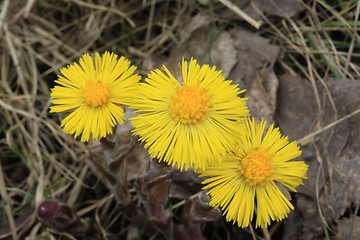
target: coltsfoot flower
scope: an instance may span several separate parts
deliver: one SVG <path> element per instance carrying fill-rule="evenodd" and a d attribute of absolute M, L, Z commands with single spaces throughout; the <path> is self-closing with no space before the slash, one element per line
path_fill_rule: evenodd
<path fill-rule="evenodd" d="M 140 141 L 145 142 L 145 148 L 148 148 L 151 157 L 155 157 L 181 169 L 187 169 L 192 166 L 196 169 L 204 169 L 210 162 L 219 161 L 228 150 L 232 149 L 236 141 L 236 133 L 239 133 L 239 120 L 248 115 L 245 99 L 238 96 L 242 92 L 237 85 L 232 85 L 230 80 L 226 80 L 221 71 L 217 71 L 215 67 L 207 65 L 200 66 L 195 59 L 191 59 L 189 63 L 183 59 L 181 66 L 182 72 L 182 82 L 178 81 L 164 65 L 163 71 L 156 69 L 149 74 L 144 83 L 140 83 L 138 96 L 129 106 L 136 109 L 139 115 L 131 119 L 135 134 L 140 136 Z"/>
<path fill-rule="evenodd" d="M 236 146 L 231 153 L 225 157 L 222 163 L 211 163 L 204 171 L 200 171 L 202 177 L 210 177 L 203 181 L 205 185 L 204 189 L 209 189 L 208 193 L 211 198 L 210 205 L 214 207 L 221 207 L 227 220 L 237 224 L 241 227 L 247 227 L 253 219 L 255 209 L 256 207 L 256 227 L 265 227 L 270 224 L 271 220 L 275 221 L 279 221 L 285 218 L 294 207 L 285 195 L 289 195 L 285 187 L 296 192 L 296 187 L 303 184 L 302 179 L 306 178 L 308 166 L 302 161 L 289 161 L 292 159 L 298 157 L 301 153 L 296 142 L 289 143 L 288 138 L 280 134 L 279 129 L 271 125 L 264 135 L 266 122 L 262 121 L 258 124 L 252 119 L 242 124 L 242 130 Z"/>
<path fill-rule="evenodd" d="M 130 61 L 122 57 L 119 60 L 117 55 L 113 53 L 105 52 L 101 57 L 97 52 L 94 59 L 88 54 L 84 54 L 80 59 L 79 64 L 75 63 L 60 70 L 62 75 L 55 82 L 60 85 L 54 87 L 51 91 L 52 102 L 54 105 L 50 108 L 50 112 L 71 112 L 61 123 L 64 132 L 74 136 L 75 138 L 81 134 L 81 141 L 85 142 L 91 138 L 98 140 L 113 132 L 113 127 L 118 123 L 122 124 L 125 118 L 124 113 L 123 104 L 127 105 L 132 100 L 136 94 L 138 82 L 141 78 L 139 74 L 134 74 L 136 67 L 131 65 Z"/>

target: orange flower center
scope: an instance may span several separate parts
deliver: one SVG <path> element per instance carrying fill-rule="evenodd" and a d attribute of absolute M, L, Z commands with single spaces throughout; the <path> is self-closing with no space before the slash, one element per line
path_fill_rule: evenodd
<path fill-rule="evenodd" d="M 206 118 L 209 112 L 212 107 L 211 102 L 211 97 L 205 89 L 200 88 L 196 86 L 189 86 L 185 85 L 177 89 L 175 93 L 170 102 L 170 106 L 172 117 L 177 121 L 184 124 L 198 123 Z"/>
<path fill-rule="evenodd" d="M 86 103 L 93 106 L 93 107 L 97 107 L 106 103 L 108 99 L 110 94 L 108 89 L 104 84 L 97 82 L 89 81 L 85 86 L 82 91 L 84 99 Z"/>
<path fill-rule="evenodd" d="M 256 146 L 253 150 L 249 151 L 247 155 L 241 160 L 241 166 L 239 167 L 240 173 L 248 184 L 253 185 L 257 184 L 262 185 L 272 180 L 272 176 L 275 171 L 272 165 L 272 160 L 273 156 L 271 156 L 267 153 L 261 149 Z"/>

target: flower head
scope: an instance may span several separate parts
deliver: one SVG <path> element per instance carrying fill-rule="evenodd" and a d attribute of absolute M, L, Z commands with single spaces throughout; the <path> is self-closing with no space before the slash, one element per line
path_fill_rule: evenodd
<path fill-rule="evenodd" d="M 241 227 L 247 227 L 252 220 L 255 208 L 257 209 L 256 223 L 256 227 L 264 227 L 270 224 L 270 219 L 279 221 L 286 217 L 293 207 L 283 192 L 287 193 L 286 187 L 293 191 L 296 191 L 296 187 L 303 184 L 302 179 L 306 178 L 306 174 L 308 167 L 303 161 L 289 161 L 301 154 L 298 145 L 294 142 L 289 143 L 288 138 L 281 135 L 278 128 L 271 125 L 265 135 L 264 133 L 266 124 L 264 120 L 257 125 L 253 119 L 242 124 L 242 133 L 238 139 L 237 144 L 232 153 L 226 156 L 221 164 L 217 163 L 210 164 L 204 171 L 200 171 L 202 177 L 210 177 L 203 181 L 211 199 L 210 205 L 214 207 L 221 207 L 224 211 L 227 220 L 235 222 Z"/>
<path fill-rule="evenodd" d="M 129 61 L 122 56 L 119 60 L 117 54 L 106 52 L 101 57 L 97 52 L 94 59 L 88 54 L 84 54 L 80 59 L 79 64 L 75 63 L 67 67 L 60 70 L 62 75 L 55 82 L 59 84 L 51 90 L 52 103 L 54 104 L 51 108 L 50 112 L 72 112 L 62 121 L 61 126 L 64 132 L 72 135 L 73 133 L 75 138 L 81 134 L 81 141 L 88 141 L 91 135 L 96 141 L 107 134 L 111 134 L 116 123 L 123 123 L 124 119 L 124 110 L 121 104 L 128 104 L 135 96 L 140 75 L 134 73 L 136 67 L 131 65 Z"/>
<path fill-rule="evenodd" d="M 231 81 L 224 78 L 221 71 L 216 71 L 216 68 L 205 65 L 201 66 L 193 59 L 189 62 L 182 60 L 182 82 L 178 81 L 164 65 L 164 73 L 158 69 L 151 72 L 148 76 L 145 83 L 140 83 L 138 97 L 130 106 L 140 114 L 131 120 L 134 127 L 134 133 L 141 136 L 139 141 L 143 141 L 151 156 L 165 161 L 172 166 L 176 165 L 181 169 L 187 169 L 192 166 L 202 169 L 206 167 L 209 162 L 219 161 L 220 157 L 233 147 L 236 140 L 234 133 L 239 132 L 239 119 L 248 115 L 245 99 L 238 96 L 242 91 L 235 85 L 230 85 Z"/>

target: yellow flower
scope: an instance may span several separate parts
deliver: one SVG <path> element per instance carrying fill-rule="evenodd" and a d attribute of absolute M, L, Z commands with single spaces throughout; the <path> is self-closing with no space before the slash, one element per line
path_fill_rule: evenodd
<path fill-rule="evenodd" d="M 191 59 L 190 63 L 184 60 L 182 62 L 182 83 L 178 81 L 164 65 L 163 72 L 158 69 L 151 72 L 148 76 L 145 83 L 140 83 L 138 97 L 130 106 L 137 110 L 140 114 L 131 120 L 134 127 L 134 133 L 140 136 L 140 141 L 144 142 L 152 158 L 158 158 L 173 166 L 177 165 L 181 169 L 187 169 L 192 166 L 196 168 L 204 169 L 209 162 L 219 161 L 220 157 L 233 147 L 236 141 L 234 134 L 239 132 L 239 120 L 243 117 L 248 115 L 245 99 L 238 96 L 242 91 L 235 85 L 230 85 L 231 81 L 224 78 L 221 71 L 216 71 L 216 67 L 211 67 L 207 65 L 200 66 L 195 59 Z"/>
<path fill-rule="evenodd" d="M 221 163 L 210 164 L 204 171 L 200 171 L 202 177 L 210 177 L 202 182 L 207 185 L 203 189 L 209 189 L 208 193 L 211 198 L 210 205 L 214 207 L 221 207 L 227 220 L 237 224 L 241 227 L 247 227 L 252 220 L 255 209 L 257 213 L 256 220 L 256 227 L 265 227 L 270 224 L 270 219 L 277 221 L 284 219 L 293 208 L 293 206 L 284 194 L 289 195 L 284 186 L 295 192 L 297 186 L 303 184 L 302 179 L 306 178 L 308 166 L 302 161 L 289 161 L 292 159 L 299 156 L 301 152 L 296 142 L 289 143 L 288 138 L 281 135 L 278 128 L 271 125 L 263 137 L 266 124 L 264 120 L 257 125 L 253 119 L 242 124 L 242 133 L 239 138 L 236 146 L 231 154 L 227 155 Z"/>
<path fill-rule="evenodd" d="M 55 86 L 51 91 L 52 103 L 55 105 L 51 107 L 50 112 L 65 112 L 72 111 L 61 123 L 64 132 L 74 136 L 75 138 L 81 134 L 81 141 L 85 142 L 89 140 L 90 136 L 97 140 L 113 132 L 113 127 L 118 123 L 123 123 L 124 119 L 124 110 L 121 104 L 127 104 L 133 99 L 136 94 L 138 83 L 141 77 L 137 74 L 133 74 L 137 67 L 131 65 L 129 61 L 122 56 L 119 60 L 117 54 L 106 52 L 101 57 L 97 52 L 94 59 L 88 54 L 84 54 L 80 59 L 79 64 L 75 63 L 67 67 L 60 70 L 62 75 L 56 82 L 61 86 Z"/>

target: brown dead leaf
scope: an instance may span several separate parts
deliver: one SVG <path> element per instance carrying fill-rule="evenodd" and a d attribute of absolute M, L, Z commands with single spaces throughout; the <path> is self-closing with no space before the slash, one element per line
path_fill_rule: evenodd
<path fill-rule="evenodd" d="M 292 233 L 298 237 L 294 239 L 303 240 L 320 240 L 324 239 L 323 234 L 324 226 L 318 211 L 316 200 L 302 195 L 296 195 L 297 200 L 296 202 L 295 211 L 300 212 L 303 217 L 302 224 L 302 229 L 296 228 L 298 232 Z M 286 222 L 290 224 L 288 224 L 284 235 L 288 234 L 289 230 L 294 230 L 292 226 L 299 224 L 296 222 Z M 307 185 L 308 183 L 304 183 Z M 299 219 L 296 220 L 299 221 Z"/>
<path fill-rule="evenodd" d="M 275 119 L 279 126 L 282 133 L 288 136 L 291 141 L 301 138 L 312 132 L 317 115 L 316 103 L 314 100 L 314 93 L 310 84 L 305 80 L 288 73 L 279 77 L 279 84 L 277 108 Z M 286 227 L 284 230 L 284 236 L 296 236 L 297 239 L 316 239 L 317 233 L 323 229 L 318 225 L 322 223 L 317 209 L 316 198 L 316 192 L 315 181 L 319 165 L 315 158 L 315 150 L 310 147 L 302 147 L 303 154 L 299 157 L 309 165 L 308 175 L 308 179 L 304 181 L 305 185 L 298 188 L 298 192 L 305 195 L 296 194 L 296 205 L 295 210 L 301 212 L 303 220 L 299 228 L 298 217 L 295 222 L 290 219 L 286 221 Z M 324 180 L 320 178 L 318 183 L 319 187 L 324 185 Z"/>
<path fill-rule="evenodd" d="M 198 14 L 194 16 L 188 25 L 181 33 L 181 37 L 180 44 L 184 44 L 189 38 L 191 38 L 192 33 L 202 27 L 207 26 L 209 25 L 210 21 L 209 17 L 201 14 Z"/>
<path fill-rule="evenodd" d="M 257 75 L 252 84 L 250 88 L 246 93 L 245 96 L 248 97 L 248 106 L 251 111 L 251 115 L 257 119 L 261 119 L 263 118 L 269 123 L 273 123 L 274 121 L 273 117 L 276 109 L 276 97 L 278 86 L 278 80 L 275 74 L 270 68 L 264 68 L 257 71 Z"/>
<path fill-rule="evenodd" d="M 189 39 L 172 51 L 169 60 L 164 64 L 173 70 L 176 66 L 177 67 L 183 57 L 188 60 L 192 57 L 200 61 L 198 63 L 205 64 L 216 65 L 219 69 L 223 70 L 224 76 L 227 77 L 230 71 L 235 64 L 236 60 L 236 52 L 233 46 L 233 40 L 228 32 L 223 32 L 219 33 L 215 28 L 212 33 L 213 34 L 209 34 L 210 30 L 209 27 L 202 27 L 192 33 Z"/>
<path fill-rule="evenodd" d="M 197 14 L 185 30 L 179 45 L 174 49 L 172 51 L 168 60 L 165 64 L 170 70 L 174 71 L 183 57 L 189 60 L 192 56 L 202 64 L 217 65 L 218 69 L 223 71 L 224 76 L 227 77 L 236 62 L 237 53 L 234 47 L 234 41 L 228 32 L 221 31 L 214 27 L 208 25 L 210 21 L 198 15 Z"/>
<path fill-rule="evenodd" d="M 127 180 L 130 181 L 135 179 L 139 177 L 144 171 L 146 169 L 147 161 L 144 161 L 144 159 L 148 159 L 149 155 L 147 151 L 144 147 L 139 144 L 137 144 L 132 152 L 129 154 L 127 164 L 128 164 L 127 171 Z M 125 121 L 124 123 L 116 128 L 116 135 L 119 140 L 116 140 L 123 143 L 129 143 L 131 140 L 132 136 L 131 132 L 132 128 L 130 121 Z M 126 119 L 128 119 L 135 116 L 135 114 L 133 110 L 127 109 L 125 115 Z"/>
<path fill-rule="evenodd" d="M 238 53 L 237 62 L 230 75 L 229 78 L 240 84 L 240 88 L 248 89 L 244 96 L 248 97 L 248 105 L 252 115 L 258 119 L 263 118 L 272 124 L 273 118 L 276 108 L 276 97 L 278 85 L 278 79 L 274 72 L 272 67 L 279 53 L 280 47 L 269 44 L 268 40 L 254 33 L 241 29 L 236 31 L 232 32 L 231 36 L 233 37 L 235 44 L 235 48 Z"/>
<path fill-rule="evenodd" d="M 141 68 L 141 73 L 145 75 L 149 73 L 155 69 L 161 69 L 161 68 L 164 63 L 169 58 L 163 55 L 151 54 L 143 60 L 142 69 Z"/>
<path fill-rule="evenodd" d="M 197 14 L 192 19 L 185 29 L 184 28 L 180 35 L 181 37 L 178 47 L 173 50 L 170 58 L 163 55 L 152 54 L 144 59 L 142 69 L 144 74 L 146 74 L 153 70 L 157 68 L 161 68 L 163 64 L 167 66 L 171 71 L 175 70 L 181 61 L 182 57 L 185 57 L 185 59 L 190 59 L 191 56 L 197 58 L 199 57 L 190 53 L 186 55 L 181 55 L 183 49 L 186 49 L 189 44 L 187 41 L 191 41 L 191 38 L 198 37 L 195 32 L 202 27 L 206 26 L 210 23 L 210 19 L 205 15 Z M 204 34 L 203 37 L 207 37 Z M 201 56 L 203 55 L 198 55 Z"/>
<path fill-rule="evenodd" d="M 282 133 L 288 136 L 291 141 L 300 139 L 311 133 L 314 127 L 317 116 L 317 107 L 314 98 L 314 92 L 309 82 L 297 76 L 287 73 L 279 77 L 279 86 L 277 108 L 275 119 L 279 126 Z M 305 181 L 305 186 L 300 186 L 298 191 L 303 194 L 314 197 L 316 193 L 315 189 L 313 180 L 316 179 L 318 164 L 315 158 L 315 149 L 308 147 L 301 147 L 303 152 L 301 156 L 302 160 L 305 160 L 309 166 L 308 175 L 309 180 Z M 324 181 L 321 177 L 318 184 L 322 186 Z"/>
<path fill-rule="evenodd" d="M 326 145 L 323 147 L 324 151 L 324 157 L 329 160 L 330 183 L 329 202 L 333 209 L 334 210 L 335 218 L 337 218 L 344 214 L 345 210 L 360 199 L 360 144 L 359 140 L 360 132 L 360 113 L 347 120 L 340 123 L 336 126 L 330 140 L 327 143 L 328 136 L 324 136 L 323 140 Z M 360 108 L 360 82 L 344 79 L 331 79 L 328 84 L 338 111 L 339 118 L 351 113 Z"/>
<path fill-rule="evenodd" d="M 289 136 L 291 140 L 300 139 L 312 132 L 317 115 L 317 110 L 312 87 L 307 81 L 297 76 L 287 73 L 279 77 L 279 86 L 276 119 L 281 129 L 282 133 Z"/>
<path fill-rule="evenodd" d="M 189 171 L 176 171 L 173 176 L 172 181 L 172 183 L 170 189 L 170 197 L 175 198 L 182 199 L 186 199 L 200 191 L 202 186 L 204 186 L 200 183 L 204 180 L 201 178 L 191 169 L 187 170 Z"/>
<path fill-rule="evenodd" d="M 308 178 L 305 182 L 305 186 L 299 187 L 299 192 L 296 203 L 297 210 L 301 212 L 304 218 L 302 232 L 298 232 L 299 239 L 314 239 L 321 238 L 324 224 L 326 224 L 333 230 L 332 222 L 338 220 L 350 206 L 360 198 L 360 175 L 358 171 L 360 167 L 360 145 L 359 141 L 360 127 L 360 118 L 358 114 L 317 135 L 307 145 L 302 147 L 303 153 L 301 157 L 309 165 Z M 330 79 L 326 84 L 331 96 L 327 95 L 327 91 L 318 86 L 324 108 L 323 112 L 318 113 L 313 92 L 309 84 L 299 78 L 288 74 L 280 77 L 280 84 L 276 119 L 282 131 L 292 139 L 299 139 L 314 131 L 316 119 L 320 120 L 321 128 L 355 111 L 360 105 L 360 82 L 343 79 Z M 329 101 L 330 97 L 335 104 L 335 111 Z M 321 214 L 327 223 L 322 223 Z M 289 222 L 289 229 L 293 223 Z"/>
<path fill-rule="evenodd" d="M 302 232 L 303 224 L 302 226 L 302 221 L 301 221 L 303 218 L 302 214 L 298 211 L 292 211 L 284 222 L 285 227 L 282 235 L 282 239 L 285 240 L 291 239 L 294 240 L 298 238 L 299 236 L 298 234 Z"/>
<path fill-rule="evenodd" d="M 214 222 L 218 220 L 221 216 L 221 210 L 218 208 L 214 208 L 209 205 L 210 197 L 203 193 L 202 194 L 193 199 L 187 199 L 184 206 L 182 214 L 182 218 L 184 223 L 184 229 L 192 239 L 203 240 L 208 239 L 203 236 L 203 230 L 205 222 Z"/>
<path fill-rule="evenodd" d="M 238 0 L 237 3 L 238 6 L 243 6 L 243 10 L 253 18 L 256 20 L 260 20 L 262 18 L 259 10 L 262 14 L 283 17 L 293 17 L 295 16 L 305 9 L 300 1 L 294 0 L 251 0 L 250 2 L 245 0 Z"/>
<path fill-rule="evenodd" d="M 356 239 L 360 239 L 360 217 L 356 216 L 354 216 L 350 219 L 351 218 L 344 218 L 339 221 L 338 220 L 338 224 L 337 233 L 335 238 L 336 240 L 351 239 L 349 238 L 356 240 Z M 353 218 L 355 218 L 353 228 L 352 226 L 353 222 L 352 221 L 354 220 Z M 352 228 L 352 232 L 351 231 L 351 226 Z M 351 232 L 351 237 L 350 235 Z"/>
<path fill-rule="evenodd" d="M 236 50 L 238 54 L 238 58 L 235 66 L 229 76 L 229 78 L 234 80 L 236 83 L 240 83 L 243 88 L 249 89 L 251 85 L 253 80 L 256 79 L 256 71 L 263 68 L 271 67 L 277 58 L 280 48 L 277 46 L 269 44 L 269 40 L 260 36 L 256 34 L 243 29 L 238 29 L 235 31 L 231 32 L 231 35 L 234 40 L 234 45 Z"/>

